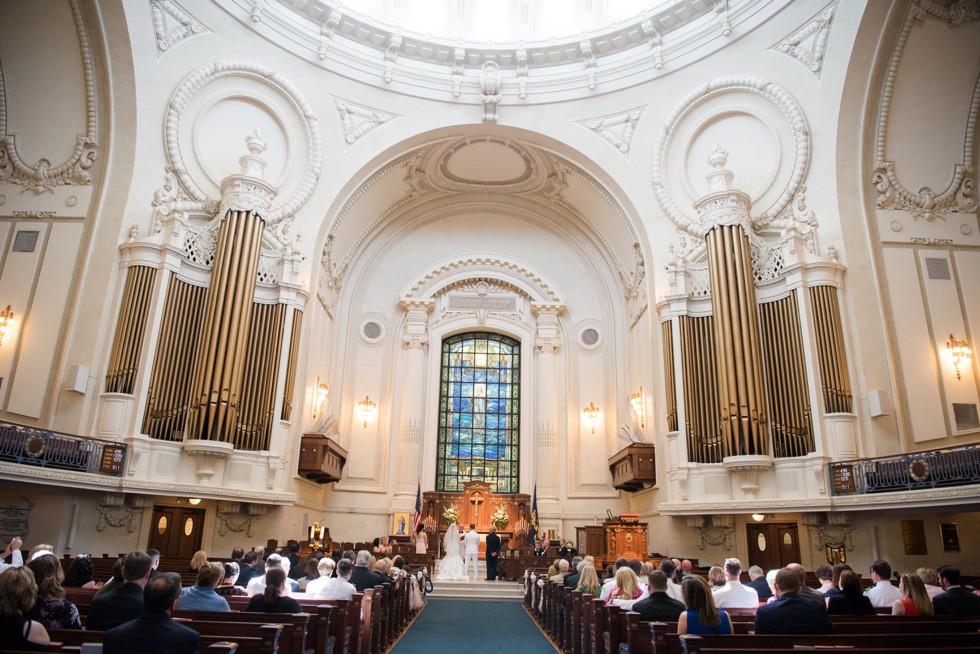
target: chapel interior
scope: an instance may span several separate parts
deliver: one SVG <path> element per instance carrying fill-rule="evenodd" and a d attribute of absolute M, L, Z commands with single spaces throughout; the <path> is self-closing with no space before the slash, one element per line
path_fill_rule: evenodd
<path fill-rule="evenodd" d="M 510 547 L 527 544 L 530 526 L 594 552 L 606 546 L 602 526 L 627 524 L 634 550 L 716 563 L 730 556 L 765 567 L 845 561 L 858 571 L 883 558 L 897 571 L 950 563 L 979 576 L 980 443 L 980 228 L 977 217 L 976 117 L 980 106 L 980 11 L 976 2 L 943 0 L 668 0 L 637 2 L 509 0 L 437 3 L 315 0 L 2 0 L 0 15 L 0 541 L 47 542 L 60 553 L 116 553 L 154 546 L 224 557 L 234 548 L 305 539 L 314 526 L 345 542 L 406 533 L 419 500 L 426 530 L 444 532 L 449 508 L 484 532 L 499 514 Z"/>

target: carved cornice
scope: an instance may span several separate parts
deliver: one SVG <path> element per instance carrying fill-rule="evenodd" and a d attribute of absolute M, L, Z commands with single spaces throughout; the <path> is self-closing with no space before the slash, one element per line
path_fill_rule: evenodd
<path fill-rule="evenodd" d="M 268 86 L 287 100 L 300 117 L 305 129 L 306 143 L 309 155 L 302 178 L 296 190 L 267 216 L 263 216 L 268 224 L 274 224 L 291 216 L 304 205 L 311 195 L 321 173 L 322 159 L 322 144 L 316 113 L 294 86 L 277 71 L 253 62 L 241 60 L 219 60 L 199 68 L 186 77 L 175 92 L 169 103 L 166 120 L 166 146 L 170 167 L 180 187 L 188 193 L 191 199 L 199 203 L 216 203 L 216 199 L 208 196 L 194 181 L 186 167 L 180 145 L 181 122 L 186 108 L 191 99 L 209 83 L 228 77 L 238 77 L 255 80 Z"/>
<path fill-rule="evenodd" d="M 440 284 L 439 279 L 471 271 L 470 277 L 483 277 L 492 278 L 491 271 L 498 271 L 512 278 L 504 277 L 501 282 L 519 288 L 523 294 L 535 301 L 564 303 L 553 284 L 541 274 L 522 262 L 504 257 L 487 254 L 488 255 L 473 255 L 444 261 L 415 278 L 401 296 L 403 300 L 422 299 L 436 297 L 459 280 L 454 278 Z M 517 280 L 523 281 L 524 285 L 516 284 Z"/>
<path fill-rule="evenodd" d="M 670 190 L 667 172 L 667 155 L 672 136 L 684 117 L 695 107 L 701 103 L 727 93 L 744 92 L 756 94 L 773 104 L 783 115 L 792 131 L 795 152 L 793 168 L 786 186 L 776 201 L 760 215 L 753 219 L 753 223 L 766 224 L 781 214 L 802 188 L 808 165 L 810 148 L 809 130 L 802 110 L 788 92 L 769 80 L 752 76 L 731 76 L 713 80 L 699 87 L 687 95 L 667 117 L 656 141 L 652 172 L 653 187 L 659 203 L 672 221 L 683 230 L 700 239 L 707 231 L 696 218 L 680 208 Z"/>
<path fill-rule="evenodd" d="M 886 151 L 888 127 L 895 85 L 901 60 L 913 26 L 922 23 L 926 16 L 947 22 L 951 28 L 980 19 L 980 4 L 975 0 L 961 0 L 947 8 L 925 0 L 911 5 L 890 61 L 880 104 L 876 148 L 876 167 L 872 175 L 872 183 L 878 192 L 877 205 L 879 209 L 890 209 L 908 212 L 916 219 L 922 218 L 928 222 L 945 218 L 945 213 L 972 213 L 978 209 L 973 186 L 974 143 L 977 114 L 980 107 L 980 75 L 976 82 L 970 106 L 964 139 L 962 160 L 953 166 L 952 177 L 945 190 L 938 193 L 927 186 L 921 187 L 918 192 L 912 192 L 900 181 L 895 169 L 895 161 L 889 159 Z"/>
<path fill-rule="evenodd" d="M 79 41 L 82 66 L 85 80 L 86 133 L 77 135 L 75 148 L 67 160 L 53 168 L 50 160 L 42 157 L 32 165 L 25 164 L 17 150 L 16 136 L 8 133 L 5 85 L 2 68 L 0 68 L 0 183 L 16 184 L 22 187 L 22 191 L 30 191 L 38 195 L 54 191 L 55 187 L 69 185 L 83 186 L 92 184 L 89 170 L 98 156 L 98 146 L 96 142 L 96 101 L 94 72 L 91 49 L 84 23 L 79 0 L 71 0 L 70 5 Z"/>

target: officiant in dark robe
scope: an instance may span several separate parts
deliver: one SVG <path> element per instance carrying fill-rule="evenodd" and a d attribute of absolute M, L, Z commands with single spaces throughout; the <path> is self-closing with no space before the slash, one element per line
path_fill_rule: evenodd
<path fill-rule="evenodd" d="M 496 533 L 496 526 L 490 526 L 490 532 L 486 538 L 486 555 L 487 581 L 495 581 L 497 577 L 497 570 L 501 547 L 501 539 Z"/>

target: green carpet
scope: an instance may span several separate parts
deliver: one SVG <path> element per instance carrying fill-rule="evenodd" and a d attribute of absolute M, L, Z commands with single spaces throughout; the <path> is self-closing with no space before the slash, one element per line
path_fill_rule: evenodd
<path fill-rule="evenodd" d="M 555 654 L 556 650 L 525 611 L 520 601 L 437 600 L 431 598 L 421 614 L 388 654 L 431 654 L 435 652 L 457 651 L 472 654 L 507 652 L 518 654 Z"/>

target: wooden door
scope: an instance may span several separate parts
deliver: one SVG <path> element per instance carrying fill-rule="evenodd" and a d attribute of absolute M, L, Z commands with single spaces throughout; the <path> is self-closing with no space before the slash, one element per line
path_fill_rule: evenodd
<path fill-rule="evenodd" d="M 165 506 L 154 506 L 151 529 L 148 548 L 160 550 L 162 557 L 175 557 L 189 560 L 201 547 L 205 514 L 205 509 Z"/>
<path fill-rule="evenodd" d="M 749 561 L 742 564 L 745 569 L 752 565 L 758 565 L 766 571 L 771 569 L 785 567 L 788 563 L 800 562 L 800 552 L 797 527 L 797 523 L 751 523 L 746 526 Z"/>

